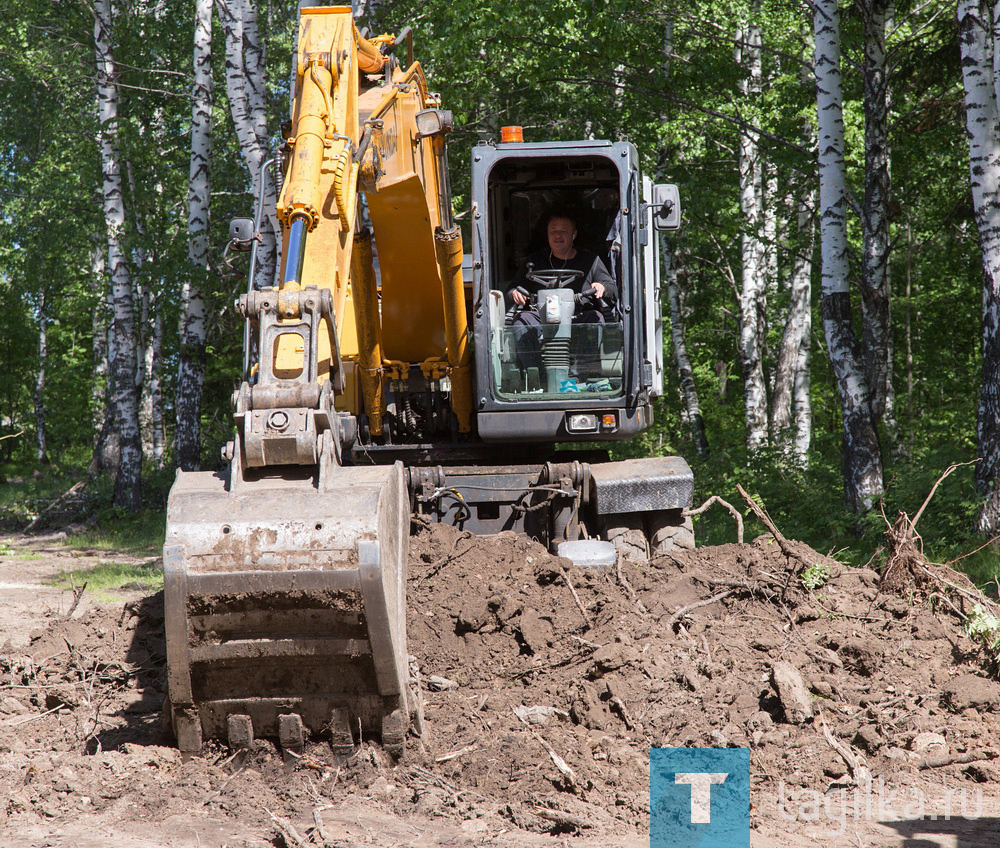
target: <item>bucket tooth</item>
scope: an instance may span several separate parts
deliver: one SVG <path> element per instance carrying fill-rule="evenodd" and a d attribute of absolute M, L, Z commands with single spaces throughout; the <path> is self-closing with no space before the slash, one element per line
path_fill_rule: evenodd
<path fill-rule="evenodd" d="M 203 738 L 203 732 L 201 720 L 197 710 L 191 709 L 175 710 L 173 721 L 174 731 L 180 751 L 185 754 L 198 754 L 202 748 Z"/>
<path fill-rule="evenodd" d="M 253 725 L 250 715 L 232 714 L 227 717 L 227 735 L 230 748 L 235 749 L 248 749 L 252 747 L 253 741 Z"/>
<path fill-rule="evenodd" d="M 402 757 L 405 745 L 404 741 L 408 722 L 403 709 L 397 709 L 383 716 L 381 733 L 383 747 L 389 754 L 398 759 Z"/>
<path fill-rule="evenodd" d="M 295 713 L 279 715 L 279 741 L 285 761 L 287 762 L 298 759 L 302 755 L 304 748 L 304 729 L 301 716 Z"/>
<path fill-rule="evenodd" d="M 329 723 L 330 735 L 331 733 L 330 744 L 333 753 L 338 756 L 348 757 L 354 753 L 355 746 L 350 724 L 350 718 L 348 710 L 342 707 L 336 707 L 331 710 Z"/>

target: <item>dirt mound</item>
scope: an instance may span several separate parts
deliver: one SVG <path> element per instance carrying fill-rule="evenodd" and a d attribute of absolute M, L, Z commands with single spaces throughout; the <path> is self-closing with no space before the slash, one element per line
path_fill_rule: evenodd
<path fill-rule="evenodd" d="M 0 782 L 7 820 L 0 833 L 17 834 L 95 814 L 107 826 L 212 814 L 243 834 L 202 837 L 207 845 L 293 844 L 323 816 L 343 818 L 350 809 L 449 828 L 448 844 L 467 844 L 489 833 L 492 845 L 548 844 L 546 834 L 573 834 L 574 844 L 637 845 L 647 840 L 649 747 L 750 747 L 758 791 L 784 785 L 823 791 L 864 769 L 889 781 L 913 783 L 933 774 L 957 781 L 1000 781 L 1000 769 L 990 761 L 1000 728 L 1000 686 L 988 679 L 950 601 L 880 591 L 877 573 L 843 566 L 796 542 L 790 559 L 769 538 L 657 558 L 647 566 L 599 571 L 581 569 L 512 534 L 477 540 L 455 529 L 435 526 L 411 539 L 407 638 L 422 680 L 426 731 L 398 765 L 371 743 L 341 763 L 323 743 L 312 744 L 298 763 L 289 767 L 266 740 L 238 756 L 219 746 L 185 763 L 163 734 L 159 710 L 166 685 L 161 594 L 53 623 L 25 648 L 0 651 Z M 418 844 L 403 833 L 397 844 Z"/>
<path fill-rule="evenodd" d="M 428 694 L 426 708 L 434 758 L 464 752 L 438 766 L 449 781 L 507 801 L 504 810 L 518 825 L 548 829 L 548 820 L 536 817 L 538 805 L 581 811 L 594 826 L 633 827 L 645 833 L 648 810 L 648 751 L 650 747 L 750 747 L 759 781 L 823 790 L 848 776 L 848 762 L 825 737 L 823 727 L 865 759 L 872 773 L 896 779 L 938 762 L 993 756 L 1000 723 L 1000 698 L 979 669 L 976 651 L 950 610 L 880 591 L 876 572 L 843 566 L 796 542 L 792 564 L 771 539 L 683 552 L 619 574 L 578 569 L 515 536 L 468 542 L 446 527 L 415 539 L 410 576 L 409 650 L 417 654 L 425 674 L 439 674 L 460 684 L 456 690 Z M 963 672 L 979 683 L 980 697 L 956 712 L 953 691 L 969 692 L 969 681 L 956 687 L 952 681 Z M 971 780 L 1000 778 L 1000 769 L 982 761 L 965 768 Z M 563 759 L 573 775 L 560 768 L 551 752 Z"/>

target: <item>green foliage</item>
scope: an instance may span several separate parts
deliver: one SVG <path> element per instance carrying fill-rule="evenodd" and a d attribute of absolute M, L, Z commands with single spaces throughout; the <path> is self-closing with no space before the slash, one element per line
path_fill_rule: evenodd
<path fill-rule="evenodd" d="M 986 653 L 988 662 L 995 674 L 1000 668 L 1000 619 L 996 615 L 978 603 L 972 610 L 965 623 L 965 629 L 968 636 L 981 645 Z"/>
<path fill-rule="evenodd" d="M 820 588 L 827 583 L 830 577 L 830 571 L 829 567 L 823 563 L 818 562 L 806 568 L 800 575 L 800 579 L 805 588 L 812 590 Z"/>
<path fill-rule="evenodd" d="M 0 464 L 0 528 L 7 530 L 21 530 L 53 501 L 69 489 L 78 478 L 73 469 L 49 466 L 43 473 L 31 462 Z"/>

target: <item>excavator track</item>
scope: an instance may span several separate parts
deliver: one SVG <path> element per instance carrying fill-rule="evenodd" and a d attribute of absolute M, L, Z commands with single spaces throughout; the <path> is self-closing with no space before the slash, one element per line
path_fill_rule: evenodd
<path fill-rule="evenodd" d="M 182 752 L 197 753 L 207 738 L 222 738 L 235 747 L 247 747 L 255 736 L 277 737 L 286 750 L 296 751 L 308 735 L 326 735 L 339 753 L 350 753 L 357 738 L 379 738 L 389 752 L 400 756 L 409 719 L 405 633 L 405 567 L 408 544 L 409 511 L 401 464 L 389 467 L 339 468 L 323 488 L 306 475 L 271 475 L 231 488 L 223 474 L 180 471 L 169 498 L 164 559 L 169 700 L 168 717 Z"/>

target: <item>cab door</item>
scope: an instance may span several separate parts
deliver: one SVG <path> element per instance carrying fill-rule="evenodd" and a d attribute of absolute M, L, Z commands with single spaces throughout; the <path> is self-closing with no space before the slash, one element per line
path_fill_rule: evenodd
<path fill-rule="evenodd" d="M 653 228 L 652 188 L 653 182 L 643 174 L 642 181 L 642 214 L 638 216 L 640 223 L 640 243 L 642 247 L 642 281 L 644 296 L 644 348 L 646 355 L 646 363 L 652 370 L 651 397 L 662 396 L 664 388 L 663 340 L 663 318 L 661 304 L 661 270 L 658 232 Z"/>

